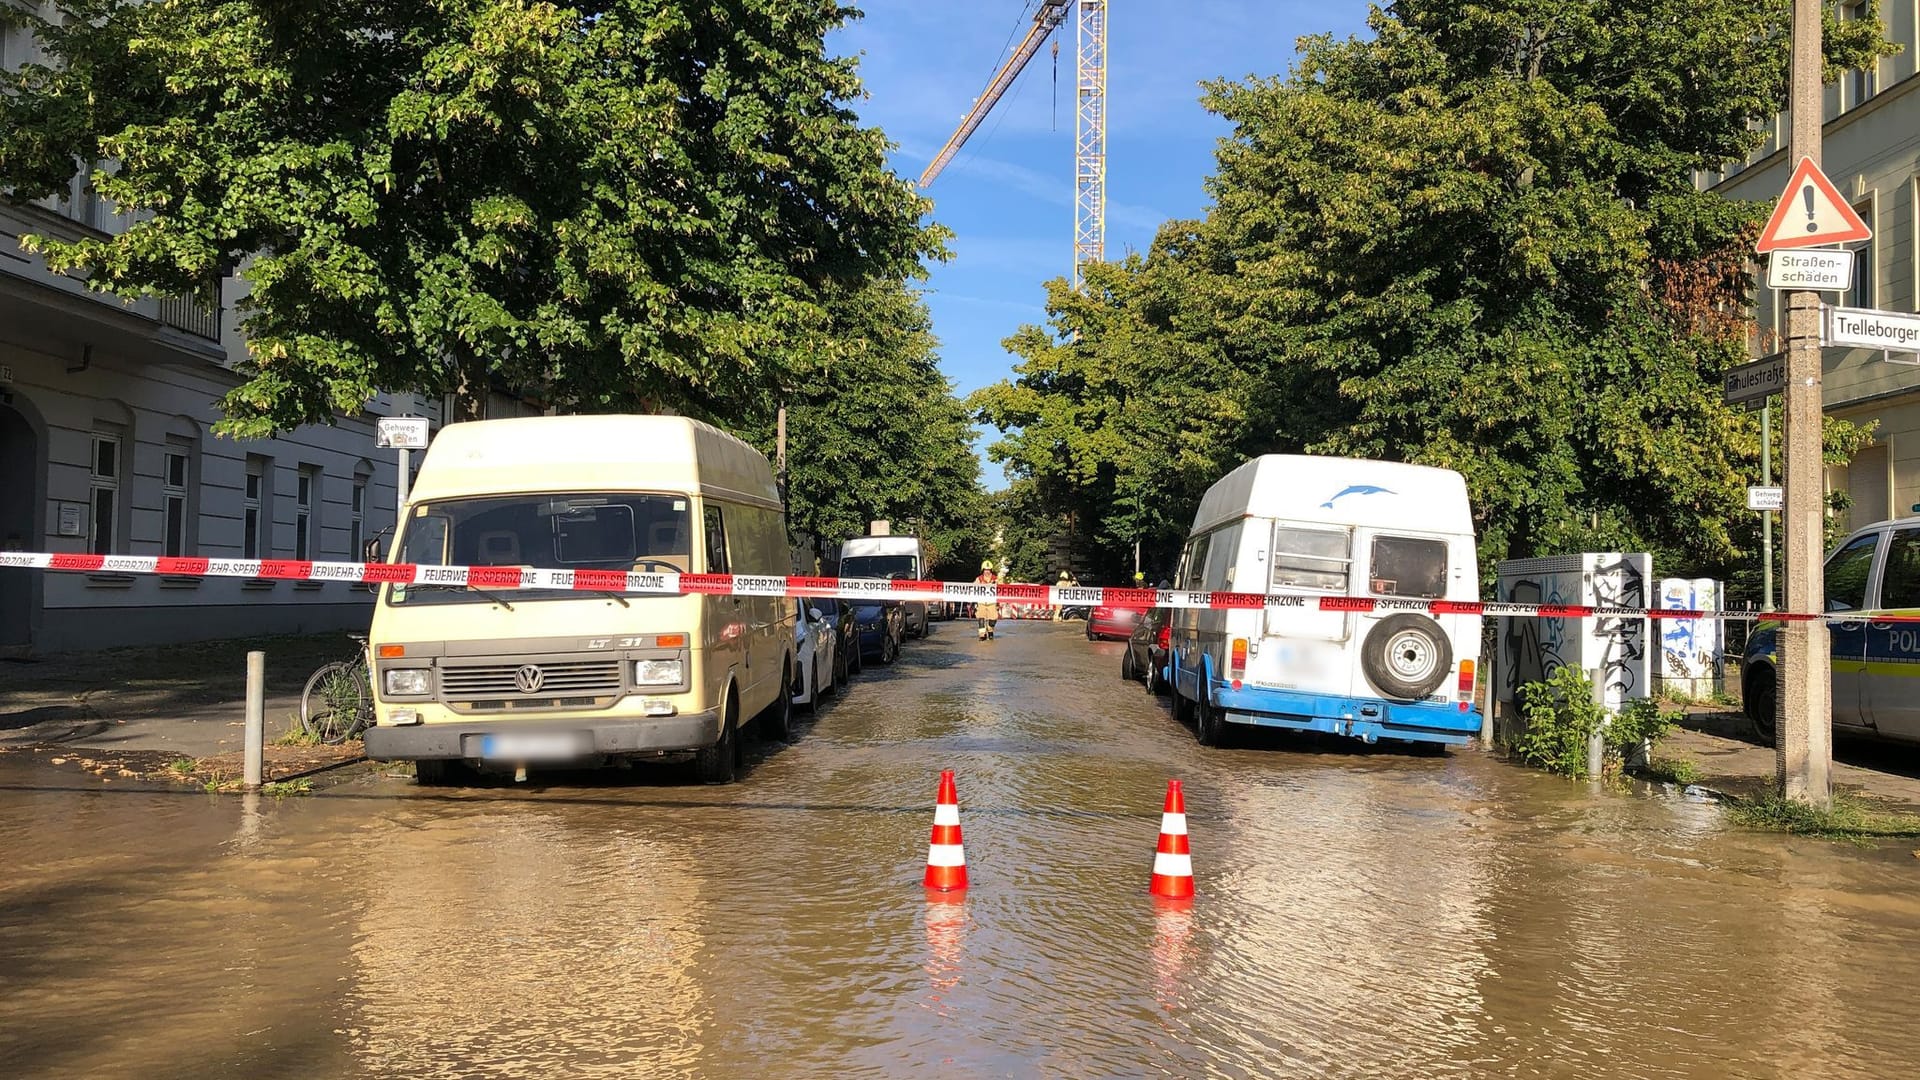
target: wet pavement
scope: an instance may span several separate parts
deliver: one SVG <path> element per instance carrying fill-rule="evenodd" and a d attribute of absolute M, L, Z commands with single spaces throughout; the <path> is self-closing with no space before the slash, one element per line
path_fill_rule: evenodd
<path fill-rule="evenodd" d="M 947 623 L 888 670 L 872 666 L 788 746 L 757 746 L 741 784 L 700 788 L 664 768 L 438 791 L 372 773 L 306 798 L 266 799 L 84 781 L 13 758 L 0 763 L 0 1061 L 15 1076 L 1032 1076 L 1899 1076 L 1919 1057 L 1920 863 L 1904 846 L 1861 848 L 1731 830 L 1712 804 L 1595 791 L 1466 751 L 1417 755 L 1275 739 L 1242 750 L 1206 751 L 1141 687 L 1118 681 L 1118 645 L 1089 646 L 1072 626 L 1004 623 L 1000 640 L 983 644 Z M 1184 780 L 1200 898 L 1186 910 L 1158 908 L 1145 894 L 1166 778 Z M 960 902 L 930 902 L 920 885 L 938 770 L 956 769 L 972 887 Z"/>

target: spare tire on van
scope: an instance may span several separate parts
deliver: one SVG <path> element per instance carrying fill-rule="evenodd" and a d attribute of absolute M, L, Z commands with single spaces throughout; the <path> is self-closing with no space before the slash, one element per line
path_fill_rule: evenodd
<path fill-rule="evenodd" d="M 1368 682 L 1384 697 L 1407 700 L 1422 700 L 1440 687 L 1453 668 L 1453 655 L 1449 639 L 1438 623 L 1424 615 L 1400 612 L 1378 622 L 1366 636 L 1361 649 L 1361 665 Z"/>

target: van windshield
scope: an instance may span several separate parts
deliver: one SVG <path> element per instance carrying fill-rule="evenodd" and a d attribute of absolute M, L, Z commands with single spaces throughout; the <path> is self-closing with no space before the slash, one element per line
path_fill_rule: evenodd
<path fill-rule="evenodd" d="M 884 579 L 899 574 L 910 580 L 916 577 L 915 558 L 911 555 L 876 555 L 872 556 L 856 556 L 843 559 L 840 564 L 839 576 L 850 578 L 873 578 Z"/>
<path fill-rule="evenodd" d="M 683 495 L 612 493 L 570 493 L 478 497 L 420 504 L 413 508 L 401 540 L 401 560 L 407 563 L 686 573 L 692 567 L 689 498 Z M 389 604 L 433 604 L 488 601 L 491 590 L 417 585 L 392 587 Z M 503 593 L 511 601 L 582 597 L 573 590 L 513 590 Z"/>

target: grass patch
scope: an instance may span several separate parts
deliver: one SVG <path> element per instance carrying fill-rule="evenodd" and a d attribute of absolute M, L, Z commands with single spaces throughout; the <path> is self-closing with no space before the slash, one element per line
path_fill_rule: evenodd
<path fill-rule="evenodd" d="M 1703 774 L 1697 765 L 1689 761 L 1670 758 L 1654 758 L 1648 763 L 1643 772 L 1646 778 L 1653 781 L 1671 783 L 1684 786 L 1696 784 L 1703 778 Z"/>
<path fill-rule="evenodd" d="M 304 795 L 312 792 L 312 781 L 307 778 L 299 778 L 291 780 L 270 782 L 262 785 L 261 790 L 263 794 L 271 795 L 277 798 L 298 795 Z"/>
<path fill-rule="evenodd" d="M 307 731 L 297 724 L 283 732 L 273 740 L 272 745 L 284 747 L 312 747 L 321 745 L 320 739 L 315 735 Z"/>
<path fill-rule="evenodd" d="M 1920 815 L 1883 810 L 1856 798 L 1835 793 L 1830 808 L 1822 810 L 1805 803 L 1769 794 L 1738 800 L 1729 806 L 1728 811 L 1734 822 L 1749 828 L 1829 839 L 1860 841 L 1882 838 L 1920 838 Z"/>
<path fill-rule="evenodd" d="M 193 758 L 181 757 L 170 761 L 167 765 L 167 769 L 177 775 L 190 775 L 196 770 L 198 762 Z"/>

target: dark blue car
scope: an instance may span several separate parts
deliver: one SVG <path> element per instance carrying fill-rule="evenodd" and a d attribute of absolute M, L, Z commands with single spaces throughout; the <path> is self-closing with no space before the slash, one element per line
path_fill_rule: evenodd
<path fill-rule="evenodd" d="M 858 599 L 851 601 L 862 659 L 873 658 L 883 665 L 892 663 L 897 656 L 905 633 L 904 611 L 899 601 Z"/>

